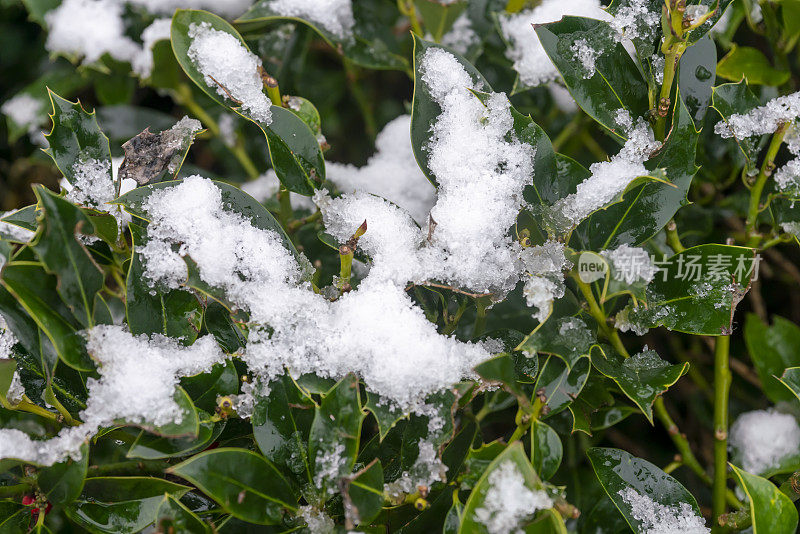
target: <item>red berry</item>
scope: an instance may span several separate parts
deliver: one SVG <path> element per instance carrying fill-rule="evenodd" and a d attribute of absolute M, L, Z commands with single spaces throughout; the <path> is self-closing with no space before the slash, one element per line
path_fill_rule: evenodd
<path fill-rule="evenodd" d="M 39 512 L 39 508 L 37 507 L 35 507 L 31 509 L 31 515 L 33 516 L 37 516 Z"/>
<path fill-rule="evenodd" d="M 26 506 L 32 505 L 34 503 L 34 499 L 33 497 L 29 495 L 25 495 L 22 499 L 22 504 Z"/>
<path fill-rule="evenodd" d="M 52 504 L 49 502 L 47 502 L 45 510 L 45 515 L 46 515 L 50 512 L 52 508 Z"/>

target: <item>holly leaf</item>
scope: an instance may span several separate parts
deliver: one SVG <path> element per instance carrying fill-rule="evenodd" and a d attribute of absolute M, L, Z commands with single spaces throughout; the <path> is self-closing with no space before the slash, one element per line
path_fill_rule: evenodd
<path fill-rule="evenodd" d="M 752 522 L 752 529 L 754 534 L 768 532 L 772 534 L 788 534 L 796 532 L 798 524 L 798 512 L 792 500 L 767 479 L 746 472 L 732 464 L 729 464 L 739 484 L 747 496 Z"/>

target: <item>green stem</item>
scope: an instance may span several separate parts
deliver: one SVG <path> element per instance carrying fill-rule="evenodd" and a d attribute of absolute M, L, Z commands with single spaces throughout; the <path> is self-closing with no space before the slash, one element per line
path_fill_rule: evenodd
<path fill-rule="evenodd" d="M 757 178 L 751 189 L 748 213 L 746 224 L 746 228 L 747 242 L 748 246 L 757 246 L 760 240 L 760 236 L 756 234 L 755 230 L 757 223 L 758 216 L 760 212 L 761 198 L 766 182 L 771 175 L 774 168 L 774 160 L 779 150 L 789 124 L 783 124 L 774 133 L 769 146 Z"/>
<path fill-rule="evenodd" d="M 715 397 L 714 404 L 714 472 L 712 495 L 712 504 L 713 518 L 712 525 L 717 528 L 719 517 L 726 512 L 727 472 L 727 459 L 728 405 L 731 377 L 729 362 L 730 336 L 718 336 L 715 343 L 714 382 Z"/>
<path fill-rule="evenodd" d="M 293 212 L 291 202 L 290 192 L 285 189 L 280 189 L 278 193 L 279 208 L 279 216 L 281 223 L 284 228 L 288 228 L 292 218 Z"/>
<path fill-rule="evenodd" d="M 663 140 L 666 135 L 666 120 L 669 113 L 669 103 L 678 60 L 684 48 L 674 41 L 674 38 L 671 36 L 666 39 L 664 46 L 665 54 L 665 61 L 663 75 L 663 80 L 658 101 L 655 103 L 658 110 L 658 117 L 655 127 L 655 134 L 658 140 Z"/>
<path fill-rule="evenodd" d="M 483 332 L 485 328 L 486 322 L 487 309 L 487 304 L 482 302 L 483 299 L 476 299 L 475 303 L 476 305 L 476 318 L 475 320 L 472 338 L 474 339 L 480 336 Z"/>
<path fill-rule="evenodd" d="M 666 239 L 668 244 L 673 250 L 676 254 L 684 251 L 685 249 L 680 240 L 678 233 L 676 224 L 674 220 L 670 220 L 666 227 Z"/>
<path fill-rule="evenodd" d="M 590 285 L 584 282 L 576 275 L 573 276 L 581 292 L 589 307 L 589 312 L 598 324 L 605 337 L 611 342 L 614 347 L 623 357 L 628 358 L 629 354 L 622 341 L 617 331 L 608 325 L 607 318 L 604 312 L 600 307 L 595 298 Z"/>
<path fill-rule="evenodd" d="M 412 28 L 412 31 L 419 36 L 423 38 L 424 34 L 418 17 L 414 0 L 398 0 L 397 2 L 398 8 L 402 14 L 408 17 Z"/>

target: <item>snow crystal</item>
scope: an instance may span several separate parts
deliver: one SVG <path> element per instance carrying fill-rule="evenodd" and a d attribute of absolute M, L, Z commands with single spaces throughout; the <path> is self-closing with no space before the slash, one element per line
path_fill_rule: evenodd
<path fill-rule="evenodd" d="M 321 489 L 325 486 L 331 486 L 335 487 L 339 477 L 349 473 L 342 470 L 346 466 L 347 460 L 345 453 L 345 443 L 337 442 L 328 450 L 319 450 L 315 459 L 314 480 L 316 487 Z"/>
<path fill-rule="evenodd" d="M 526 302 L 529 307 L 535 307 L 538 311 L 533 315 L 540 323 L 546 320 L 551 311 L 554 300 L 563 296 L 565 291 L 564 284 L 560 285 L 545 277 L 532 276 L 526 280 L 523 289 L 523 294 L 526 298 Z"/>
<path fill-rule="evenodd" d="M 0 111 L 8 117 L 16 125 L 27 130 L 28 134 L 32 141 L 46 145 L 46 139 L 43 144 L 41 141 L 43 136 L 41 129 L 47 120 L 44 103 L 30 95 L 25 93 L 21 93 L 8 100 L 0 107 Z"/>
<path fill-rule="evenodd" d="M 323 511 L 308 505 L 302 506 L 298 509 L 298 514 L 306 523 L 306 525 L 310 534 L 332 534 L 336 532 L 334 521 Z"/>
<path fill-rule="evenodd" d="M 132 59 L 132 66 L 134 71 L 142 78 L 150 78 L 154 63 L 153 54 L 153 47 L 158 41 L 170 39 L 171 19 L 167 18 L 161 18 L 156 20 L 141 33 L 142 48 Z"/>
<path fill-rule="evenodd" d="M 5 394 L 7 400 L 10 404 L 15 405 L 22 401 L 26 393 L 20 377 L 19 373 L 16 369 L 13 375 L 11 383 L 8 390 Z"/>
<path fill-rule="evenodd" d="M 271 0 L 266 4 L 269 9 L 284 16 L 302 18 L 317 24 L 340 39 L 350 39 L 355 22 L 352 9 L 351 0 Z"/>
<path fill-rule="evenodd" d="M 641 523 L 638 532 L 642 534 L 707 534 L 711 532 L 705 525 L 704 519 L 698 515 L 690 504 L 682 502 L 678 505 L 668 506 L 660 504 L 649 497 L 640 493 L 631 487 L 627 487 L 617 492 L 631 509 L 630 513 L 632 517 Z"/>
<path fill-rule="evenodd" d="M 708 14 L 709 10 L 709 6 L 704 4 L 697 4 L 693 5 L 687 5 L 686 8 L 684 17 L 693 25 L 697 24 Z"/>
<path fill-rule="evenodd" d="M 9 328 L 3 316 L 0 314 L 0 359 L 12 359 L 12 348 L 18 341 L 16 337 Z"/>
<path fill-rule="evenodd" d="M 29 241 L 34 236 L 35 232 L 10 223 L 0 221 L 0 235 L 4 235 L 15 241 L 25 242 Z M 11 210 L 13 211 L 0 212 L 0 219 L 13 214 L 17 210 Z"/>
<path fill-rule="evenodd" d="M 746 412 L 739 416 L 732 426 L 729 435 L 729 442 L 730 446 L 740 459 L 742 468 L 746 471 L 755 474 L 761 474 L 778 467 L 783 459 L 789 456 L 797 455 L 800 450 L 800 428 L 794 416 L 771 409 Z"/>
<path fill-rule="evenodd" d="M 367 192 L 384 198 L 407 210 L 417 222 L 423 224 L 427 221 L 429 213 L 436 200 L 436 191 L 419 168 L 414 157 L 409 131 L 411 120 L 410 115 L 401 115 L 387 124 L 376 138 L 376 153 L 370 158 L 365 166 L 359 167 L 338 163 L 326 163 L 326 175 L 341 191 L 347 193 L 355 191 Z"/>
<path fill-rule="evenodd" d="M 125 35 L 125 23 L 123 19 L 124 4 L 115 0 L 64 0 L 58 7 L 46 13 L 45 18 L 49 33 L 45 46 L 49 51 L 82 57 L 85 64 L 97 61 L 106 53 L 120 61 L 130 61 L 139 51 L 139 46 L 131 39 Z"/>
<path fill-rule="evenodd" d="M 657 269 L 653 264 L 650 256 L 647 251 L 642 248 L 636 247 L 631 247 L 626 244 L 622 244 L 617 249 L 601 251 L 601 255 L 609 261 L 614 271 L 614 278 L 619 281 L 623 281 L 627 284 L 630 285 L 638 281 L 649 283 L 655 276 Z"/>
<path fill-rule="evenodd" d="M 489 534 L 517 534 L 523 532 L 522 527 L 526 521 L 531 519 L 536 511 L 553 507 L 553 501 L 544 490 L 532 490 L 527 487 L 523 476 L 511 460 L 502 463 L 491 472 L 488 477 L 489 488 L 486 492 L 482 506 L 475 510 L 475 520 L 485 526 Z"/>
<path fill-rule="evenodd" d="M 640 119 L 638 123 L 628 134 L 628 139 L 619 153 L 608 161 L 595 163 L 590 166 L 591 176 L 578 185 L 576 192 L 556 202 L 548 214 L 555 229 L 560 232 L 565 231 L 579 223 L 593 212 L 602 208 L 622 193 L 635 178 L 651 174 L 643 164 L 660 145 L 654 138 L 651 128 Z"/>
<path fill-rule="evenodd" d="M 781 224 L 781 227 L 784 232 L 795 235 L 796 236 L 800 236 L 800 222 L 794 221 L 789 222 L 785 222 Z"/>
<path fill-rule="evenodd" d="M 89 395 L 86 408 L 80 413 L 81 425 L 64 429 L 53 439 L 37 441 L 14 429 L 0 429 L 0 458 L 16 458 L 26 462 L 49 466 L 68 457 L 78 457 L 81 444 L 102 427 L 123 423 L 162 425 L 181 422 L 182 413 L 173 397 L 180 378 L 208 371 L 214 364 L 222 362 L 226 357 L 220 350 L 213 336 L 204 336 L 189 347 L 183 346 L 176 340 L 157 335 L 150 338 L 146 336 L 134 336 L 119 326 L 101 325 L 85 332 L 88 352 L 98 366 L 99 378 L 88 378 L 87 385 Z"/>
<path fill-rule="evenodd" d="M 800 115 L 800 91 L 792 94 L 783 96 L 770 100 L 766 105 L 755 108 L 744 114 L 735 114 L 716 124 L 714 132 L 724 138 L 734 137 L 741 140 L 749 137 L 773 133 L 783 124 L 797 119 Z"/>
<path fill-rule="evenodd" d="M 107 204 L 117 198 L 117 184 L 111 171 L 112 161 L 99 161 L 93 158 L 88 158 L 85 160 L 76 162 L 73 166 L 72 171 L 73 182 L 68 185 L 66 199 L 74 203 L 110 213 L 117 221 L 119 233 L 123 232 L 132 218 L 120 206 Z"/>
<path fill-rule="evenodd" d="M 668 362 L 661 359 L 655 350 L 648 350 L 646 345 L 643 351 L 632 356 L 624 360 L 623 365 L 626 369 L 639 373 L 645 371 L 659 370 L 669 366 Z"/>
<path fill-rule="evenodd" d="M 473 28 L 472 23 L 466 12 L 464 12 L 456 19 L 448 32 L 444 34 L 440 40 L 441 44 L 449 48 L 462 55 L 466 55 L 472 47 L 478 43 L 480 38 Z"/>
<path fill-rule="evenodd" d="M 513 68 L 518 72 L 521 82 L 526 86 L 536 86 L 558 79 L 560 75 L 543 48 L 537 34 L 533 28 L 533 24 L 543 24 L 557 21 L 566 15 L 594 18 L 607 21 L 611 18 L 601 7 L 600 0 L 544 0 L 539 6 L 516 14 L 503 14 L 499 19 L 502 33 L 509 45 L 505 55 L 514 63 Z"/>
<path fill-rule="evenodd" d="M 252 4 L 252 0 L 126 0 L 128 4 L 139 6 L 151 13 L 165 15 L 172 15 L 176 9 L 205 9 L 226 17 L 236 17 L 244 13 Z"/>
<path fill-rule="evenodd" d="M 661 9 L 653 10 L 649 9 L 652 3 L 650 0 L 623 0 L 620 5 L 614 17 L 610 22 L 611 27 L 618 33 L 617 39 L 621 41 L 624 38 L 631 40 L 638 39 L 651 39 L 660 31 L 661 25 Z"/>
<path fill-rule="evenodd" d="M 783 191 L 797 190 L 800 186 L 800 158 L 796 158 L 791 160 L 775 171 L 774 176 L 775 181 L 779 189 Z"/>
<path fill-rule="evenodd" d="M 252 181 L 241 184 L 241 189 L 248 194 L 263 204 L 270 199 L 276 199 L 278 193 L 281 188 L 281 184 L 274 170 L 270 168 L 268 171 Z M 316 211 L 316 206 L 310 197 L 305 196 L 295 193 L 289 193 L 291 205 L 295 209 L 305 209 L 311 211 Z M 330 162 L 325 167 L 330 168 Z"/>
<path fill-rule="evenodd" d="M 587 79 L 593 77 L 596 71 L 595 65 L 598 54 L 597 50 L 596 50 L 589 45 L 586 39 L 579 39 L 571 46 L 570 50 L 581 63 L 585 71 L 582 78 Z"/>
<path fill-rule="evenodd" d="M 218 119 L 218 123 L 220 134 L 220 138 L 225 145 L 231 148 L 235 147 L 237 139 L 235 127 L 236 123 L 233 114 L 229 113 L 222 113 Z"/>
<path fill-rule="evenodd" d="M 240 102 L 243 109 L 255 120 L 267 125 L 272 121 L 269 99 L 265 93 L 260 71 L 262 63 L 258 57 L 247 50 L 237 37 L 226 32 L 213 29 L 209 23 L 190 24 L 189 35 L 192 41 L 188 51 L 188 56 L 203 75 L 205 83 L 210 87 L 216 88 L 217 93 L 224 98 Z"/>
<path fill-rule="evenodd" d="M 441 461 L 432 442 L 428 440 L 422 439 L 417 446 L 419 453 L 415 462 L 409 470 L 404 472 L 395 480 L 384 485 L 384 490 L 387 495 L 395 499 L 415 492 L 419 486 L 431 487 L 434 483 L 445 481 L 447 468 Z"/>

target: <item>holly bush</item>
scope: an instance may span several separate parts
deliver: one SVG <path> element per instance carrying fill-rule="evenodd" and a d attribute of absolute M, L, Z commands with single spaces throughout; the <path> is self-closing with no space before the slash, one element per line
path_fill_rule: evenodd
<path fill-rule="evenodd" d="M 271 0 L 247 1 L 2 0 L 0 27 L 2 113 L 7 117 L 0 153 L 0 319 L 0 532 L 530 532 L 796 532 L 800 491 L 800 254 L 800 123 L 799 0 Z"/>

